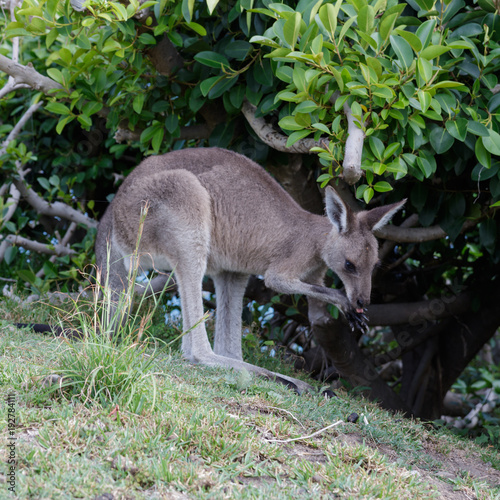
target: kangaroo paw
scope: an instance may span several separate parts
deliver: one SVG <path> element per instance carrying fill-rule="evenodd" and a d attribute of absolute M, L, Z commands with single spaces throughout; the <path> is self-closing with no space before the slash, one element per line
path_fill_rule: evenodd
<path fill-rule="evenodd" d="M 367 323 L 368 319 L 364 313 L 359 313 L 354 310 L 349 311 L 345 312 L 345 316 L 350 326 L 352 331 L 359 330 L 365 333 L 368 329 L 368 325 Z"/>

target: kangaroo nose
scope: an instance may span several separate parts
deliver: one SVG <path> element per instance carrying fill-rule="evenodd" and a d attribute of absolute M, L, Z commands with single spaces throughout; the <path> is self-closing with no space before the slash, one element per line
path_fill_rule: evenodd
<path fill-rule="evenodd" d="M 364 304 L 363 300 L 359 299 L 357 299 L 357 306 L 356 312 L 361 313 L 365 312 L 364 311 Z"/>

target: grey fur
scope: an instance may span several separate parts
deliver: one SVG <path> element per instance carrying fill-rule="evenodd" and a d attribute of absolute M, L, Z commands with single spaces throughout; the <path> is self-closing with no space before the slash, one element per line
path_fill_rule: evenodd
<path fill-rule="evenodd" d="M 326 190 L 327 218 L 304 211 L 266 171 L 244 156 L 217 147 L 184 150 L 147 158 L 126 178 L 100 223 L 96 245 L 97 264 L 109 282 L 115 298 L 124 290 L 127 278 L 127 269 L 136 244 L 141 210 L 147 202 L 149 206 L 139 250 L 141 267 L 174 271 L 180 294 L 184 329 L 193 329 L 183 337 L 182 352 L 190 362 L 244 369 L 268 377 L 277 377 L 291 382 L 301 391 L 310 387 L 302 381 L 276 374 L 242 361 L 241 345 L 241 307 L 246 284 L 249 274 L 264 275 L 266 285 L 278 292 L 290 294 L 296 293 L 337 305 L 355 325 L 364 326 L 363 311 L 370 300 L 372 271 L 377 261 L 378 244 L 372 233 L 373 228 L 387 223 L 405 201 L 358 214 L 350 211 L 331 187 Z M 214 278 L 217 304 L 215 342 L 212 351 L 203 322 L 202 281 L 204 274 Z M 327 268 L 332 269 L 343 281 L 346 292 L 324 287 L 323 280 Z M 346 261 L 350 261 L 355 268 L 346 270 Z M 109 264 L 107 258 L 109 245 L 111 250 Z"/>

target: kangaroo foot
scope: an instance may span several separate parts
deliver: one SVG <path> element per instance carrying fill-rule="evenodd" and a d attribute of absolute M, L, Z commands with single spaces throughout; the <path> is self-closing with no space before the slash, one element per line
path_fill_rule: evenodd
<path fill-rule="evenodd" d="M 197 357 L 195 362 L 201 364 L 208 366 L 220 366 L 230 368 L 241 371 L 246 370 L 259 376 L 265 378 L 281 383 L 299 394 L 301 394 L 306 391 L 312 390 L 312 387 L 307 383 L 295 378 L 272 372 L 263 368 L 238 360 L 214 354 L 209 354 L 211 355 Z"/>

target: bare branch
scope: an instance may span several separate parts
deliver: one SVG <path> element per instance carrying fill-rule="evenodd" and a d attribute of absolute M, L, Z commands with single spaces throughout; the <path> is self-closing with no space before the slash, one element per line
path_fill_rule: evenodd
<path fill-rule="evenodd" d="M 17 137 L 26 123 L 28 122 L 34 113 L 42 105 L 41 101 L 31 105 L 26 111 L 11 131 L 2 145 L 0 149 L 0 155 L 4 154 L 9 143 Z"/>
<path fill-rule="evenodd" d="M 32 65 L 24 66 L 0 54 L 0 71 L 2 71 L 13 77 L 16 85 L 22 84 L 29 85 L 29 87 L 42 92 L 48 94 L 55 90 L 64 89 L 61 85 L 50 78 L 43 75 L 34 69 Z"/>
<path fill-rule="evenodd" d="M 288 137 L 274 130 L 272 126 L 268 124 L 264 118 L 255 117 L 256 107 L 247 101 L 244 101 L 242 108 L 242 112 L 244 115 L 250 126 L 261 140 L 266 144 L 276 150 L 289 153 L 299 153 L 312 154 L 310 149 L 314 147 L 325 147 L 322 141 L 315 141 L 312 139 L 301 139 L 291 146 L 287 148 L 286 144 Z"/>
<path fill-rule="evenodd" d="M 408 228 L 391 225 L 387 225 L 377 230 L 374 233 L 377 237 L 401 243 L 418 243 L 445 238 L 448 234 L 438 225 L 421 228 Z M 466 220 L 462 228 L 461 232 L 465 231 L 475 226 L 480 221 L 476 219 L 477 220 Z"/>
<path fill-rule="evenodd" d="M 69 249 L 68 245 L 78 225 L 73 221 L 70 225 L 63 238 L 61 239 L 57 230 L 56 235 L 59 241 L 60 241 L 59 245 Z M 41 278 L 45 275 L 45 271 L 43 267 L 36 273 L 36 276 Z M 49 261 L 53 263 L 56 261 L 56 254 L 50 257 Z"/>
<path fill-rule="evenodd" d="M 34 190 L 26 186 L 23 180 L 15 179 L 13 181 L 22 196 L 38 213 L 50 216 L 63 218 L 67 220 L 81 224 L 89 228 L 97 228 L 98 222 L 79 211 L 64 203 L 58 201 L 50 203 L 41 198 Z"/>
<path fill-rule="evenodd" d="M 59 244 L 54 246 L 35 241 L 16 235 L 11 235 L 6 236 L 4 241 L 11 245 L 20 246 L 28 250 L 34 251 L 38 253 L 43 253 L 43 254 L 60 256 L 63 255 L 73 255 L 77 252 L 64 246 Z M 3 255 L 0 255 L 1 256 L 3 259 Z"/>
<path fill-rule="evenodd" d="M 6 223 L 11 219 L 14 214 L 19 202 L 21 194 L 19 190 L 14 186 L 16 185 L 11 184 L 10 189 L 10 196 L 5 204 L 8 206 L 7 214 L 1 219 L 0 231 Z"/>
<path fill-rule="evenodd" d="M 363 149 L 363 144 L 365 135 L 362 129 L 356 123 L 352 115 L 351 107 L 346 102 L 344 105 L 344 110 L 348 123 L 348 135 L 345 146 L 343 166 L 343 176 L 346 182 L 351 185 L 355 184 L 362 176 L 361 164 L 361 160 Z"/>
<path fill-rule="evenodd" d="M 369 325 L 374 326 L 381 326 L 408 324 L 418 326 L 422 323 L 447 318 L 465 311 L 469 306 L 471 302 L 471 293 L 464 292 L 458 295 L 444 296 L 435 299 L 417 302 L 403 303 L 375 304 L 368 306 Z"/>

